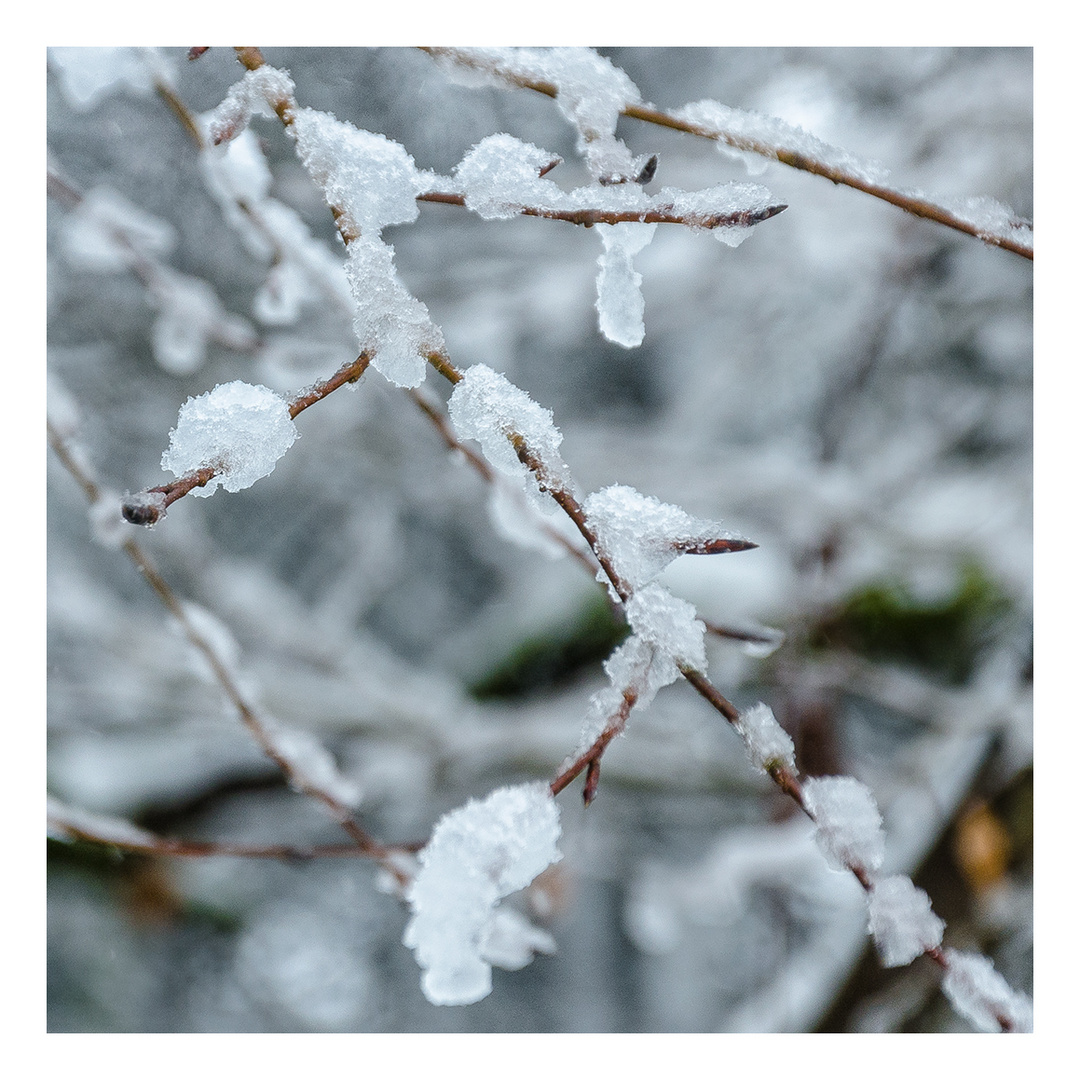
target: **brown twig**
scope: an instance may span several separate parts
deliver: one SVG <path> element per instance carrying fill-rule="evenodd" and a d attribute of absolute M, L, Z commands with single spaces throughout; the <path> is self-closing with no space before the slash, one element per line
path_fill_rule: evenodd
<path fill-rule="evenodd" d="M 630 713 L 639 696 L 631 687 L 623 690 L 622 701 L 618 710 L 608 721 L 601 733 L 588 748 L 558 774 L 549 786 L 553 797 L 557 795 L 569 785 L 584 769 L 587 773 L 585 788 L 583 794 L 585 805 L 590 805 L 596 794 L 599 777 L 600 758 L 611 741 L 624 730 Z"/>
<path fill-rule="evenodd" d="M 586 208 L 566 210 L 527 206 L 522 206 L 517 210 L 521 215 L 566 222 L 589 228 L 596 224 L 615 224 L 629 222 L 679 224 L 695 228 L 712 229 L 724 227 L 750 227 L 775 216 L 788 208 L 782 203 L 753 211 L 747 210 L 722 213 L 679 213 L 672 205 L 646 210 L 610 210 Z M 466 206 L 466 195 L 450 192 L 428 192 L 417 195 L 418 201 L 461 206 Z"/>
<path fill-rule="evenodd" d="M 390 856 L 399 849 L 382 843 L 374 838 L 353 818 L 351 810 L 332 793 L 307 782 L 281 753 L 256 710 L 248 701 L 231 673 L 214 648 L 193 624 L 184 605 L 137 543 L 129 537 L 121 546 L 170 613 L 179 623 L 188 639 L 204 658 L 225 695 L 264 754 L 276 764 L 295 789 L 321 802 L 341 828 L 349 835 L 361 854 L 376 859 L 401 880 L 401 871 L 390 862 Z M 96 499 L 100 492 L 97 484 L 77 460 L 65 440 L 50 421 L 47 426 L 49 440 L 64 465 L 73 475 L 88 498 Z"/>
<path fill-rule="evenodd" d="M 780 162 L 790 167 L 811 173 L 885 201 L 915 216 L 922 217 L 1033 260 L 1033 247 L 1009 236 L 982 232 L 976 225 L 924 196 L 874 183 L 849 171 L 798 151 L 683 119 L 644 103 L 626 103 L 621 110 L 621 115 L 715 141 Z M 483 67 L 509 82 L 553 98 L 558 96 L 558 87 L 551 82 L 531 78 L 504 65 L 485 65 L 453 48 L 422 48 L 431 55 L 445 57 L 465 66 Z"/>

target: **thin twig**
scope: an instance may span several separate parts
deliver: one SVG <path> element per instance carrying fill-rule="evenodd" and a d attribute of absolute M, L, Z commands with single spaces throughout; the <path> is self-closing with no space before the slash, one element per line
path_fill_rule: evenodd
<path fill-rule="evenodd" d="M 724 227 L 750 227 L 775 216 L 788 208 L 786 204 L 778 204 L 754 211 L 745 210 L 722 213 L 680 213 L 671 205 L 645 210 L 614 210 L 587 208 L 564 210 L 523 205 L 517 209 L 521 215 L 566 222 L 589 228 L 596 224 L 613 224 L 629 222 L 680 224 L 695 228 L 712 229 Z M 465 195 L 451 192 L 426 192 L 417 196 L 418 201 L 461 206 L 467 206 Z"/>
<path fill-rule="evenodd" d="M 719 128 L 691 122 L 644 103 L 626 103 L 620 111 L 621 115 L 715 141 L 780 162 L 790 167 L 811 173 L 885 201 L 913 215 L 925 218 L 1033 260 L 1033 246 L 1009 236 L 981 231 L 978 226 L 922 195 L 871 182 L 855 173 L 790 148 L 776 146 Z M 461 65 L 488 70 L 506 81 L 553 98 L 558 96 L 559 88 L 551 82 L 536 79 L 502 64 L 486 64 L 455 48 L 423 48 L 430 56 L 447 58 Z"/>
<path fill-rule="evenodd" d="M 201 654 L 210 667 L 218 684 L 263 753 L 277 765 L 293 787 L 322 803 L 337 823 L 351 838 L 361 854 L 374 858 L 400 878 L 401 871 L 392 864 L 389 857 L 398 849 L 375 840 L 353 817 L 351 810 L 332 793 L 309 783 L 281 753 L 256 710 L 248 701 L 227 667 L 210 643 L 193 624 L 185 607 L 139 545 L 131 538 L 123 541 L 122 548 L 157 594 L 166 608 L 177 620 L 191 643 Z M 96 499 L 100 489 L 86 470 L 82 467 L 58 430 L 48 420 L 47 429 L 50 443 L 63 464 L 73 475 L 88 498 Z"/>

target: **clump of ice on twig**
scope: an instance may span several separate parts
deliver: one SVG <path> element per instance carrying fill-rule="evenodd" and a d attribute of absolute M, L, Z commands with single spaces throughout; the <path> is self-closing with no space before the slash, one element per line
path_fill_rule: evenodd
<path fill-rule="evenodd" d="M 569 472 L 559 453 L 563 435 L 554 424 L 552 412 L 540 406 L 524 391 L 486 365 L 476 364 L 467 369 L 451 395 L 448 405 L 449 415 L 459 435 L 479 441 L 488 461 L 502 473 L 519 479 L 541 507 L 550 502 L 541 496 L 540 485 L 549 490 L 571 487 Z M 518 439 L 522 441 L 539 465 L 539 479 L 519 457 L 514 444 Z"/>
<path fill-rule="evenodd" d="M 674 596 L 660 584 L 650 583 L 635 591 L 625 605 L 625 613 L 633 633 L 611 653 L 603 666 L 611 685 L 592 695 L 583 724 L 578 751 L 583 751 L 592 745 L 625 706 L 627 691 L 633 695 L 633 707 L 639 710 L 647 708 L 660 690 L 678 679 L 684 666 L 703 673 L 708 669 L 704 639 L 705 627 L 692 604 Z"/>
<path fill-rule="evenodd" d="M 667 665 L 675 669 L 665 683 L 675 681 L 680 664 L 702 672 L 706 671 L 706 658 L 704 640 L 705 624 L 696 618 L 696 610 L 692 604 L 674 596 L 664 587 L 656 583 L 651 583 L 636 590 L 625 606 L 625 613 L 635 636 L 652 646 Z M 670 669 L 665 666 L 665 677 Z"/>
<path fill-rule="evenodd" d="M 554 182 L 540 175 L 540 171 L 557 159 L 556 155 L 503 132 L 485 138 L 471 149 L 455 169 L 455 177 L 464 195 L 466 207 L 489 221 L 517 216 L 525 206 L 541 209 L 564 209 L 564 193 Z"/>
<path fill-rule="evenodd" d="M 596 225 L 605 249 L 599 259 L 596 306 L 601 331 L 607 339 L 627 348 L 639 346 L 644 337 L 644 299 L 640 289 L 642 277 L 633 267 L 632 258 L 650 243 L 656 228 L 655 224 L 622 223 L 614 225 Z"/>
<path fill-rule="evenodd" d="M 412 158 L 402 146 L 384 135 L 360 129 L 325 112 L 305 108 L 297 111 L 291 129 L 300 159 L 316 184 L 322 189 L 329 204 L 348 215 L 347 227 L 377 234 L 385 225 L 413 222 L 419 214 L 415 196 L 430 188 L 432 174 L 418 171 Z"/>
<path fill-rule="evenodd" d="M 668 504 L 626 485 L 613 485 L 587 496 L 584 507 L 589 526 L 596 532 L 598 551 L 613 564 L 618 574 L 632 589 L 647 584 L 680 554 L 680 545 L 712 539 L 738 539 L 718 522 L 695 518 L 676 505 Z"/>
<path fill-rule="evenodd" d="M 578 150 L 585 156 L 590 172 L 595 179 L 625 177 L 633 174 L 632 155 L 614 134 L 618 117 L 627 104 L 640 102 L 640 92 L 625 73 L 593 49 L 581 47 L 531 48 L 504 47 L 439 50 L 435 59 L 451 62 L 445 68 L 451 76 L 468 83 L 493 82 L 499 85 L 520 85 L 522 80 L 554 84 L 556 91 L 556 104 L 577 132 Z"/>
<path fill-rule="evenodd" d="M 771 708 L 761 702 L 741 712 L 735 726 L 744 739 L 750 759 L 756 769 L 765 772 L 772 766 L 780 765 L 791 770 L 795 770 L 795 751 L 792 739 L 777 721 Z"/>
<path fill-rule="evenodd" d="M 277 394 L 265 387 L 234 381 L 187 401 L 180 409 L 177 425 L 170 433 L 170 444 L 162 458 L 162 468 L 180 477 L 206 466 L 213 466 L 217 471 L 205 486 L 192 489 L 196 496 L 209 496 L 220 485 L 232 493 L 248 487 L 273 471 L 277 461 L 291 446 L 299 434 L 290 415 L 287 403 Z"/>
<path fill-rule="evenodd" d="M 424 381 L 427 364 L 426 354 L 441 350 L 445 345 L 442 333 L 432 321 L 425 305 L 409 293 L 398 277 L 393 261 L 393 248 L 376 239 L 360 236 L 349 244 L 346 271 L 354 303 L 354 326 L 360 350 L 371 354 L 373 366 L 387 379 L 399 387 L 414 388 Z"/>
<path fill-rule="evenodd" d="M 360 351 L 370 353 L 373 367 L 397 386 L 412 388 L 424 381 L 428 354 L 444 348 L 442 332 L 432 322 L 426 306 L 403 287 L 393 262 L 394 249 L 379 238 L 383 226 L 414 221 L 418 214 L 415 196 L 429 189 L 433 175 L 419 171 L 404 148 L 380 134 L 363 131 L 326 113 L 302 108 L 290 127 L 301 159 L 314 181 L 321 187 L 330 206 L 339 214 L 338 224 L 349 245 L 346 271 L 352 295 L 355 328 Z"/>
<path fill-rule="evenodd" d="M 249 71 L 236 83 L 231 86 L 223 100 L 212 113 L 208 123 L 209 140 L 215 145 L 235 138 L 247 127 L 253 115 L 272 116 L 275 110 L 289 104 L 292 100 L 295 86 L 288 72 L 264 64 L 254 70 Z"/>
<path fill-rule="evenodd" d="M 413 914 L 402 937 L 423 970 L 422 990 L 432 1004 L 468 1004 L 484 998 L 491 990 L 491 964 L 510 959 L 512 968 L 524 965 L 536 947 L 549 952 L 550 938 L 525 934 L 520 923 L 500 917 L 496 907 L 503 898 L 526 887 L 547 867 L 561 858 L 557 843 L 561 833 L 558 809 L 546 785 L 540 783 L 500 788 L 481 801 L 474 800 L 442 817 L 435 827 L 428 845 L 419 853 L 420 871 L 405 894 Z"/>
<path fill-rule="evenodd" d="M 942 940 L 945 924 L 932 910 L 929 896 L 906 876 L 894 875 L 874 882 L 868 894 L 869 929 L 884 966 L 891 967 L 906 965 L 928 950 L 939 946 Z"/>
<path fill-rule="evenodd" d="M 943 991 L 959 1013 L 967 1018 L 979 1031 L 994 1032 L 1001 1030 L 1000 1018 L 1007 1021 L 1016 1032 L 1029 1032 L 1033 1031 L 1033 1009 L 1031 999 L 1026 995 L 1013 990 L 988 958 L 973 953 L 947 949 L 944 954 L 949 965 L 943 983 Z"/>
<path fill-rule="evenodd" d="M 855 869 L 869 871 L 879 869 L 884 857 L 884 836 L 881 816 L 871 792 L 864 784 L 851 777 L 824 777 L 808 779 L 803 785 L 804 800 L 816 826 L 816 840 L 833 868 L 839 870 Z"/>

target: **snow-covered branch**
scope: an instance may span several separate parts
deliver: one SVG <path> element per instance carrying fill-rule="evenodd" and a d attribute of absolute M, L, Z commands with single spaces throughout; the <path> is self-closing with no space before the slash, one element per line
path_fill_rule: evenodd
<path fill-rule="evenodd" d="M 58 231 L 70 265 L 100 272 L 131 271 L 176 327 L 154 332 L 202 359 L 208 340 L 253 352 L 262 368 L 187 397 L 160 461 L 177 479 L 119 499 L 102 490 L 73 439 L 77 423 L 61 409 L 49 418 L 49 442 L 90 503 L 95 537 L 127 554 L 175 620 L 206 674 L 292 788 L 314 799 L 348 835 L 352 846 L 174 840 L 115 816 L 50 801 L 50 835 L 154 855 L 283 858 L 356 854 L 380 863 L 411 916 L 402 941 L 414 952 L 429 1003 L 475 1004 L 492 991 L 492 965 L 513 969 L 555 949 L 555 936 L 523 914 L 562 855 L 559 795 L 581 776 L 586 808 L 598 798 L 602 760 L 666 706 L 665 688 L 684 680 L 743 743 L 751 777 L 769 781 L 801 810 L 829 867 L 858 882 L 866 903 L 865 926 L 885 967 L 904 966 L 925 955 L 942 970 L 944 991 L 958 1012 L 982 1030 L 1030 1031 L 1032 1002 L 1009 986 L 987 958 L 946 945 L 945 925 L 907 873 L 886 865 L 884 820 L 868 784 L 847 775 L 802 775 L 795 740 L 764 702 L 741 708 L 718 687 L 732 683 L 707 637 L 739 639 L 765 657 L 783 638 L 779 633 L 733 630 L 701 616 L 671 576 L 693 556 L 748 552 L 759 546 L 706 513 L 701 517 L 616 480 L 609 464 L 581 485 L 553 413 L 493 365 L 504 366 L 491 349 L 467 366 L 451 357 L 471 355 L 467 329 L 433 317 L 435 298 L 406 284 L 385 230 L 418 222 L 421 202 L 461 206 L 492 222 L 525 216 L 590 227 L 602 242 L 596 268 L 596 324 L 605 339 L 629 350 L 646 337 L 642 274 L 634 265 L 662 223 L 706 230 L 733 248 L 758 224 L 788 208 L 753 183 L 647 193 L 659 167 L 656 154 L 635 155 L 615 133 L 620 116 L 648 120 L 827 177 L 1031 258 L 1030 229 L 1000 204 L 975 200 L 954 206 L 888 185 L 886 174 L 788 125 L 705 101 L 666 114 L 647 104 L 625 72 L 589 49 L 428 50 L 447 69 L 487 84 L 524 86 L 551 96 L 574 130 L 590 183 L 567 192 L 552 177 L 558 156 L 503 132 L 481 139 L 445 177 L 420 167 L 403 144 L 303 104 L 292 76 L 249 47 L 235 50 L 245 72 L 210 113 L 196 118 L 167 78 L 149 82 L 189 132 L 218 214 L 268 266 L 253 309 L 265 326 L 286 325 L 327 306 L 353 323 L 352 359 L 302 388 L 272 368 L 273 335 L 239 334 L 217 297 L 164 265 L 174 239 L 169 226 L 108 194 L 83 194 L 50 165 L 49 191 L 67 211 Z M 182 496 L 244 491 L 271 474 L 300 437 L 296 417 L 317 403 L 315 436 L 370 367 L 386 381 L 366 379 L 352 423 L 407 396 L 431 423 L 446 448 L 470 465 L 490 487 L 492 530 L 554 557 L 569 555 L 599 581 L 620 635 L 606 638 L 603 682 L 580 708 L 580 737 L 547 756 L 530 741 L 530 782 L 487 781 L 488 794 L 441 813 L 425 845 L 383 843 L 356 820 L 361 787 L 314 736 L 265 712 L 238 667 L 239 648 L 221 621 L 177 595 L 123 523 L 154 526 Z M 330 247 L 317 241 L 297 213 L 271 196 L 271 171 L 250 125 L 261 116 L 278 121 L 338 233 Z M 441 744 L 450 750 L 431 769 L 415 732 L 402 731 L 389 696 L 379 724 L 401 744 L 382 778 L 378 761 L 365 768 L 392 793 L 425 783 L 448 762 L 466 758 L 471 728 L 446 704 Z M 344 564 L 377 558 L 363 508 L 334 556 Z M 321 601 L 351 634 L 363 620 L 346 587 Z M 417 500 L 428 511 L 441 493 L 426 461 L 414 478 L 427 486 Z M 378 544 L 397 545 L 408 513 L 394 508 Z M 451 387 L 445 408 L 422 385 L 430 367 Z M 130 55 L 113 57 L 116 76 L 146 90 Z M 797 499 L 781 525 L 803 544 Z M 708 501 L 737 518 L 720 483 Z M 840 684 L 856 690 L 858 671 L 838 665 Z M 321 654 L 310 663 L 328 681 L 335 667 Z M 463 557 L 460 545 L 442 561 L 452 574 Z M 361 456 L 344 440 L 338 449 L 351 466 Z M 171 375 L 194 373 L 173 357 Z M 694 755 L 673 742 L 673 760 Z M 832 541 L 820 539 L 823 565 Z"/>

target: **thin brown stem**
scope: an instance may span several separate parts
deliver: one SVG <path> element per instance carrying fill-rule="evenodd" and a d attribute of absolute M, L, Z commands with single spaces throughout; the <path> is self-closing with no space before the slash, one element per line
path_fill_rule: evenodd
<path fill-rule="evenodd" d="M 307 390 L 301 392 L 292 398 L 289 405 L 290 416 L 294 419 L 304 410 L 327 396 L 342 386 L 356 383 L 367 369 L 371 361 L 371 354 L 363 351 L 356 359 L 344 365 L 331 377 L 315 384 Z"/>
<path fill-rule="evenodd" d="M 588 748 L 558 774 L 549 786 L 553 797 L 559 794 L 584 770 L 589 771 L 584 797 L 587 806 L 595 797 L 600 759 L 610 742 L 624 729 L 630 713 L 637 700 L 637 692 L 629 688 L 623 691 L 622 701 L 618 710 L 608 721 L 601 733 Z"/>
<path fill-rule="evenodd" d="M 924 196 L 871 182 L 852 172 L 792 149 L 773 145 L 717 128 L 691 122 L 644 103 L 626 103 L 620 111 L 623 116 L 719 142 L 778 161 L 790 167 L 811 173 L 885 201 L 913 215 L 927 219 L 1033 260 L 1033 246 L 1006 235 L 984 233 L 974 224 Z M 423 48 L 432 56 L 443 56 L 463 65 L 489 70 L 507 82 L 554 98 L 558 97 L 558 87 L 552 83 L 531 78 L 504 65 L 486 64 L 452 48 Z"/>
<path fill-rule="evenodd" d="M 361 854 L 377 859 L 400 879 L 401 873 L 388 858 L 396 849 L 378 841 L 356 822 L 349 808 L 331 793 L 307 782 L 281 753 L 256 710 L 247 700 L 233 676 L 214 648 L 193 624 L 186 609 L 167 582 L 135 541 L 129 538 L 121 546 L 167 609 L 179 623 L 188 639 L 204 658 L 225 695 L 264 754 L 276 764 L 294 788 L 321 802 L 341 828 L 349 835 Z M 55 450 L 58 444 L 66 450 L 59 454 L 61 461 L 78 482 L 87 496 L 100 490 L 50 422 L 48 428 L 49 439 Z"/>
<path fill-rule="evenodd" d="M 566 222 L 588 228 L 596 224 L 615 224 L 627 222 L 679 224 L 697 228 L 712 229 L 722 227 L 748 227 L 763 222 L 787 209 L 787 205 L 777 204 L 761 210 L 706 214 L 679 213 L 672 205 L 646 210 L 609 210 L 586 208 L 561 210 L 541 207 L 522 206 L 517 210 L 521 215 Z M 418 201 L 461 206 L 466 206 L 466 196 L 450 192 L 427 192 L 417 196 Z"/>

